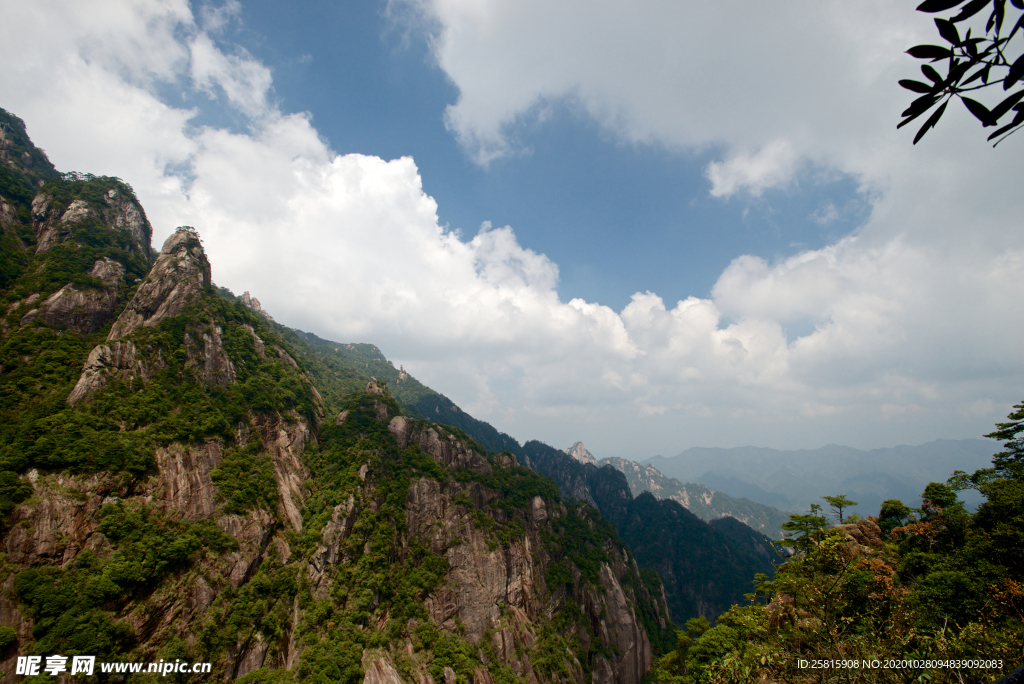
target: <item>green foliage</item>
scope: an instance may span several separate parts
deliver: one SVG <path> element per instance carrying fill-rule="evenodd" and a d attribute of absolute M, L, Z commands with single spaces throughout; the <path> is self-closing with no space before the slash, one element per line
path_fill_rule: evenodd
<path fill-rule="evenodd" d="M 156 327 L 138 329 L 131 338 L 155 371 L 147 382 L 114 380 L 89 400 L 72 407 L 64 402 L 78 378 L 91 347 L 102 342 L 104 332 L 86 336 L 29 327 L 7 338 L 0 350 L 0 365 L 9 370 L 0 377 L 0 419 L 0 456 L 0 468 L 21 472 L 30 467 L 78 472 L 123 471 L 138 475 L 154 467 L 154 447 L 174 443 L 199 444 L 208 439 L 235 440 L 237 425 L 247 423 L 251 414 L 296 412 L 314 422 L 316 404 L 309 382 L 300 372 L 269 351 L 263 358 L 257 352 L 253 336 L 244 326 L 253 327 L 269 347 L 281 341 L 262 326 L 262 319 L 241 305 L 227 302 L 210 292 L 178 316 L 161 321 Z M 224 350 L 235 366 L 237 382 L 225 388 L 202 384 L 190 364 L 187 336 L 198 340 L 213 321 L 221 327 Z M 224 481 L 241 510 L 258 502 L 241 493 L 266 482 L 266 464 L 259 462 L 231 487 L 232 474 L 242 476 L 243 465 L 228 463 Z"/>
<path fill-rule="evenodd" d="M 606 540 L 618 540 L 614 529 L 588 502 L 574 502 L 566 505 L 568 513 L 551 521 L 551 533 L 542 532 L 542 538 L 552 558 L 546 579 L 552 590 L 573 577 L 572 566 L 577 569 L 585 582 L 594 585 L 600 585 L 600 564 L 610 561 L 605 546 Z"/>
<path fill-rule="evenodd" d="M 2 626 L 0 629 L 0 652 L 5 651 L 17 642 L 17 633 L 13 628 L 6 626 Z"/>
<path fill-rule="evenodd" d="M 1005 675 L 1017 665 L 1024 645 L 1024 522 L 1024 482 L 1013 476 L 1013 466 L 993 469 L 973 478 L 959 472 L 947 483 L 930 483 L 923 492 L 921 507 L 915 510 L 896 500 L 885 501 L 877 519 L 885 541 L 866 548 L 846 540 L 846 531 L 828 529 L 813 513 L 791 527 L 800 533 L 800 553 L 779 568 L 772 581 L 758 580 L 749 606 L 736 606 L 718 618 L 718 625 L 695 638 L 681 634 L 679 647 L 656 664 L 655 671 L 658 682 L 819 681 L 817 672 L 795 666 L 799 659 L 943 661 L 981 659 L 1003 661 Z M 843 670 L 844 682 L 987 682 L 1000 675 L 1000 671 L 952 667 L 925 668 L 926 663 L 899 670 Z M 965 483 L 976 486 L 988 499 L 973 516 L 967 512 L 955 494 Z"/>
<path fill-rule="evenodd" d="M 14 507 L 31 496 L 33 491 L 32 484 L 25 479 L 19 477 L 17 473 L 10 471 L 0 471 L 0 517 L 5 516 L 12 511 Z"/>
<path fill-rule="evenodd" d="M 1013 406 L 1016 410 L 1008 415 L 1009 422 L 997 424 L 998 430 L 984 436 L 1005 442 L 1004 447 L 1005 451 L 996 454 L 993 459 L 993 464 L 997 473 L 1005 478 L 1024 479 L 1024 424 L 1024 403 Z"/>
<path fill-rule="evenodd" d="M 263 508 L 272 512 L 276 510 L 278 494 L 272 461 L 258 440 L 254 440 L 242 448 L 228 451 L 216 469 L 211 472 L 211 479 L 217 487 L 217 499 L 224 504 L 224 512 L 228 514 L 243 514 L 255 508 Z"/>
<path fill-rule="evenodd" d="M 845 494 L 841 494 L 834 496 L 825 496 L 821 497 L 830 505 L 840 524 L 844 524 L 843 511 L 848 508 L 858 505 L 858 502 L 852 501 Z"/>
<path fill-rule="evenodd" d="M 790 521 L 782 525 L 785 538 L 778 543 L 782 546 L 790 547 L 799 552 L 807 552 L 822 541 L 824 531 L 828 525 L 827 517 L 817 515 L 821 509 L 820 505 L 812 504 L 808 513 L 803 515 L 790 515 Z"/>
<path fill-rule="evenodd" d="M 258 570 L 249 580 L 239 587 L 227 586 L 219 593 L 210 609 L 205 613 L 199 639 L 204 651 L 210 654 L 222 653 L 238 643 L 245 643 L 258 634 L 266 641 L 280 648 L 288 638 L 288 631 L 292 623 L 293 605 L 299 590 L 299 567 L 295 564 L 284 566 L 276 559 L 268 558 L 259 566 Z"/>
<path fill-rule="evenodd" d="M 912 510 L 902 502 L 895 499 L 883 501 L 878 518 L 877 523 L 882 531 L 883 538 L 888 538 L 893 529 L 900 527 L 907 523 L 910 519 Z"/>

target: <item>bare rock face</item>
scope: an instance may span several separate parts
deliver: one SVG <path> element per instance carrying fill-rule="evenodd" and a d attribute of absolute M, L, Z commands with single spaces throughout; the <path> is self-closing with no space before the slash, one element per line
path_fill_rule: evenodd
<path fill-rule="evenodd" d="M 112 316 L 120 301 L 119 291 L 124 282 L 124 265 L 106 257 L 95 262 L 90 275 L 101 280 L 105 287 L 101 289 L 79 289 L 70 283 L 66 285 L 21 318 L 21 326 L 29 325 L 36 320 L 42 320 L 52 325 L 72 330 L 81 333 L 92 333 L 98 331 Z"/>
<path fill-rule="evenodd" d="M 224 555 L 225 573 L 233 586 L 239 586 L 250 578 L 255 571 L 262 556 L 273 535 L 275 519 L 264 509 L 256 509 L 244 516 L 232 515 L 223 516 L 218 521 L 218 526 L 237 540 L 239 544 L 239 550 Z"/>
<path fill-rule="evenodd" d="M 467 468 L 482 473 L 492 473 L 493 469 L 487 459 L 469 447 L 466 442 L 445 431 L 440 432 L 430 425 L 417 426 L 416 422 L 404 416 L 395 416 L 389 423 L 389 429 L 397 440 L 400 448 L 404 449 L 410 444 L 416 444 L 423 451 L 429 454 L 439 463 L 451 469 Z"/>
<path fill-rule="evenodd" d="M 600 628 L 599 634 L 607 634 L 608 642 L 616 648 L 618 652 L 614 666 L 615 672 L 615 681 L 625 684 L 640 684 L 644 675 L 650 668 L 653 656 L 648 636 L 638 621 L 617 577 L 608 564 L 602 564 L 600 574 L 600 581 L 606 591 L 603 600 L 605 610 L 599 624 Z"/>
<path fill-rule="evenodd" d="M 363 684 L 403 684 L 401 677 L 386 654 L 375 651 L 366 651 L 363 656 L 362 663 L 364 674 Z"/>
<path fill-rule="evenodd" d="M 310 474 L 301 461 L 305 445 L 312 437 L 308 423 L 303 417 L 293 413 L 291 421 L 278 417 L 257 416 L 253 420 L 253 428 L 258 430 L 272 460 L 282 508 L 287 519 L 296 531 L 302 531 L 303 522 L 301 511 L 302 503 L 309 493 L 304 484 Z"/>
<path fill-rule="evenodd" d="M 149 273 L 131 301 L 114 324 L 108 337 L 108 341 L 115 341 L 124 337 L 140 326 L 153 327 L 163 320 L 176 315 L 200 296 L 204 288 L 212 283 L 210 265 L 197 234 L 190 229 L 180 228 L 168 238 Z"/>
<path fill-rule="evenodd" d="M 206 329 L 198 333 L 198 339 L 190 333 L 186 333 L 184 340 L 187 359 L 186 369 L 191 371 L 199 382 L 211 387 L 227 387 L 236 381 L 236 371 L 224 348 L 222 339 L 223 331 L 218 325 L 211 321 Z"/>
<path fill-rule="evenodd" d="M 94 535 L 99 526 L 98 511 L 106 502 L 104 496 L 117 488 L 117 478 L 106 474 L 99 474 L 87 477 L 59 474 L 41 476 L 31 471 L 28 477 L 33 483 L 35 494 L 27 503 L 15 509 L 9 521 L 11 527 L 3 543 L 7 561 L 22 566 L 41 564 L 66 565 L 80 550 L 106 544 L 102 534 Z"/>
<path fill-rule="evenodd" d="M 73 405 L 85 399 L 103 387 L 114 377 L 130 383 L 136 380 L 147 382 L 153 374 L 163 368 L 164 364 L 161 358 L 146 359 L 131 340 L 119 340 L 109 344 L 99 345 L 92 350 L 84 365 L 82 374 L 66 401 Z"/>
<path fill-rule="evenodd" d="M 94 205 L 82 199 L 74 199 L 63 212 L 54 211 L 53 200 L 49 194 L 41 193 L 33 199 L 32 214 L 36 237 L 36 253 L 41 254 L 70 238 L 72 225 L 88 218 L 95 218 L 125 235 L 124 249 L 138 253 L 149 259 L 152 230 L 139 203 L 122 189 L 110 188 L 99 203 Z"/>
<path fill-rule="evenodd" d="M 217 468 L 223 458 L 220 442 L 212 440 L 201 447 L 187 447 L 177 444 L 155 448 L 158 471 L 155 481 L 150 484 L 154 491 L 154 498 L 164 502 L 164 507 L 181 513 L 185 519 L 199 520 L 215 514 L 215 489 L 211 477 L 212 471 Z"/>
<path fill-rule="evenodd" d="M 19 223 L 16 211 L 13 206 L 0 197 L 0 229 L 4 229 L 4 230 L 12 228 Z"/>
<path fill-rule="evenodd" d="M 841 548 L 842 552 L 849 558 L 855 558 L 871 554 L 883 547 L 882 533 L 880 528 L 872 518 L 865 518 L 856 523 L 850 524 L 837 525 L 833 529 L 838 531 L 844 535 L 844 542 Z"/>

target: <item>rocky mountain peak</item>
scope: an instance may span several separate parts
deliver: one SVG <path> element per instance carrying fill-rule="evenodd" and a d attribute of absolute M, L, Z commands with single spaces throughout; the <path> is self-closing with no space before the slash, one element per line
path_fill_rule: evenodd
<path fill-rule="evenodd" d="M 151 327 L 156 325 L 162 320 L 176 315 L 199 297 L 205 287 L 211 285 L 211 268 L 198 234 L 192 227 L 179 227 L 166 241 L 151 270 L 131 301 L 114 324 L 108 337 L 108 341 L 115 341 L 127 335 L 140 326 Z"/>
<path fill-rule="evenodd" d="M 260 301 L 256 298 L 251 296 L 249 292 L 245 291 L 239 298 L 239 301 L 246 307 L 251 309 L 265 318 L 269 321 L 273 321 L 274 320 L 270 314 L 262 308 Z"/>
<path fill-rule="evenodd" d="M 59 178 L 59 174 L 43 151 L 35 146 L 29 138 L 24 122 L 18 117 L 0 108 L 0 163 L 4 164 L 26 179 L 32 186 L 40 187 L 48 180 Z"/>
<path fill-rule="evenodd" d="M 597 462 L 596 458 L 588 451 L 582 442 L 577 441 L 569 448 L 564 452 L 578 462 L 585 463 L 596 464 Z"/>

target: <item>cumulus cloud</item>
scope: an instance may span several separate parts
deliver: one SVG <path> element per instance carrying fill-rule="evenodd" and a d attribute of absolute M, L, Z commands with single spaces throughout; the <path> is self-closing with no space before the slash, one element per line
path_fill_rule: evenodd
<path fill-rule="evenodd" d="M 519 243 L 512 228 L 484 224 L 472 238 L 446 230 L 412 160 L 335 154 L 303 115 L 280 111 L 267 67 L 220 36 L 235 7 L 197 20 L 186 3 L 167 0 L 40 2 L 0 5 L 5 24 L 20 26 L 0 45 L 2 106 L 20 115 L 59 168 L 119 175 L 135 185 L 154 224 L 158 244 L 178 224 L 196 225 L 204 238 L 218 284 L 253 292 L 280 321 L 341 341 L 369 341 L 466 409 L 521 438 L 541 438 L 562 446 L 582 436 L 605 453 L 642 456 L 698 443 L 816 446 L 821 440 L 873 445 L 976 434 L 1014 398 L 1024 373 L 1015 344 L 1023 324 L 1008 316 L 1024 295 L 1024 249 L 1019 231 L 1007 230 L 1021 213 L 1016 157 L 972 144 L 954 117 L 940 150 L 913 157 L 863 113 L 891 109 L 894 99 L 876 86 L 890 77 L 891 61 L 915 31 L 896 22 L 881 32 L 873 30 L 895 15 L 888 2 L 872 3 L 870 22 L 839 3 L 796 3 L 774 8 L 728 1 L 700 7 L 682 24 L 672 3 L 611 3 L 598 12 L 590 4 L 441 0 L 416 7 L 437 19 L 437 57 L 462 92 L 447 121 L 481 162 L 511 151 L 506 128 L 549 98 L 572 97 L 624 140 L 660 142 L 674 148 L 721 146 L 727 154 L 708 169 L 712 192 L 724 199 L 742 190 L 755 194 L 792 182 L 805 163 L 855 174 L 877 195 L 871 220 L 860 232 L 825 248 L 774 261 L 740 255 L 722 274 L 709 297 L 666 303 L 655 293 L 637 293 L 621 313 L 597 302 L 559 300 L 557 264 Z M 243 130 L 193 125 L 197 112 L 166 98 L 174 88 L 245 118 Z M 708 26 L 729 26 L 731 48 L 721 50 Z M 720 59 L 714 71 L 694 68 L 695 55 L 713 53 Z M 795 115 L 786 98 L 807 101 Z M 811 326 L 793 339 L 788 326 Z"/>
<path fill-rule="evenodd" d="M 722 162 L 711 162 L 706 169 L 706 175 L 712 185 L 709 193 L 715 197 L 729 197 L 744 188 L 755 196 L 760 196 L 766 189 L 777 187 L 786 183 L 794 177 L 798 156 L 789 142 L 782 140 L 770 143 L 754 154 L 737 154 Z"/>

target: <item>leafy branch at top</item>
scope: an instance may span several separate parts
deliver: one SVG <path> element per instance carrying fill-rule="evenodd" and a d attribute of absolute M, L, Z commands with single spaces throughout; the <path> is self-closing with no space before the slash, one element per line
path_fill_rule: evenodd
<path fill-rule="evenodd" d="M 1006 0 L 926 0 L 917 7 L 918 12 L 938 13 L 960 8 L 951 18 L 936 18 L 935 23 L 939 33 L 949 46 L 919 45 L 906 50 L 912 57 L 929 61 L 920 67 L 927 81 L 905 79 L 898 81 L 902 87 L 920 94 L 901 115 L 900 128 L 935 108 L 914 137 L 914 145 L 938 123 L 950 99 L 957 96 L 984 127 L 998 127 L 988 138 L 996 145 L 1024 125 L 1024 86 L 1011 93 L 990 109 L 980 102 L 963 94 L 1001 84 L 1004 93 L 1024 81 L 1024 54 L 1007 54 L 1010 43 L 1019 31 L 1024 40 L 1024 12 L 1018 12 L 1016 19 L 1007 16 Z M 982 37 L 973 36 L 970 27 L 962 37 L 957 25 L 976 15 L 990 5 L 991 11 Z M 1016 10 L 1024 10 L 1024 0 L 1010 0 L 1010 15 Z M 945 76 L 931 65 L 944 60 L 947 68 Z M 1001 125 L 1000 120 L 1011 112 L 1015 112 L 1013 120 Z"/>

